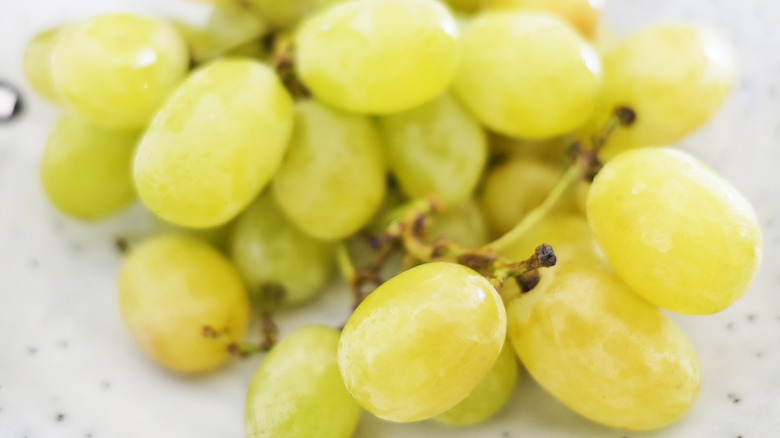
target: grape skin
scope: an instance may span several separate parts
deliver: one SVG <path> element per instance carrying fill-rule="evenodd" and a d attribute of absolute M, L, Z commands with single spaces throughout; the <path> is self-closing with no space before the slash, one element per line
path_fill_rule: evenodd
<path fill-rule="evenodd" d="M 200 228 L 217 226 L 230 220 L 249 204 L 268 183 L 277 169 L 287 146 L 293 123 L 293 101 L 272 70 L 261 63 L 245 59 L 226 58 L 209 64 L 194 72 L 177 90 L 156 116 L 139 145 L 134 164 L 134 177 L 140 198 L 151 211 L 164 219 L 179 225 Z"/>
<path fill-rule="evenodd" d="M 622 153 L 606 164 L 594 180 L 586 202 L 589 221 L 606 256 L 619 276 L 635 291 L 649 301 L 665 309 L 680 313 L 698 315 L 712 314 L 728 307 L 745 293 L 756 273 L 761 259 L 761 230 L 752 207 L 730 184 L 700 162 L 685 153 L 671 149 L 644 148 Z"/>
<path fill-rule="evenodd" d="M 454 243 L 469 247 L 478 248 L 488 243 L 490 239 L 490 230 L 484 213 L 475 198 L 468 198 L 467 200 L 456 205 L 448 208 L 444 212 L 432 216 L 431 224 L 427 230 L 427 241 L 434 242 L 440 238 L 445 238 Z"/>
<path fill-rule="evenodd" d="M 147 240 L 133 249 L 125 260 L 119 276 L 119 304 L 127 326 L 143 351 L 166 367 L 184 373 L 198 373 L 213 369 L 223 364 L 229 356 L 226 346 L 222 342 L 204 337 L 203 328 L 207 325 L 219 331 L 224 330 L 233 339 L 242 339 L 247 328 L 249 317 L 249 303 L 239 274 L 226 258 L 209 245 L 188 236 L 164 235 Z"/>
<path fill-rule="evenodd" d="M 26 48 L 22 63 L 25 75 L 27 79 L 36 91 L 45 98 L 56 103 L 60 103 L 62 99 L 55 83 L 52 71 L 52 62 L 53 51 L 55 47 L 68 28 L 68 25 L 61 25 L 41 32 L 31 39 Z"/>
<path fill-rule="evenodd" d="M 699 390 L 701 377 L 699 361 L 691 345 L 677 326 L 655 307 L 635 295 L 615 276 L 586 265 L 576 264 L 562 264 L 552 272 L 544 271 L 540 284 L 533 290 L 512 301 L 507 308 L 509 337 L 520 359 L 536 381 L 565 405 L 592 421 L 614 427 L 632 430 L 648 430 L 660 428 L 682 417 L 694 403 Z"/>
<path fill-rule="evenodd" d="M 247 393 L 245 416 L 246 438 L 350 438 L 357 426 L 362 410 L 346 390 L 338 369 L 337 352 L 340 333 L 335 329 L 326 326 L 310 325 L 299 329 L 285 338 L 273 348 L 253 377 Z"/>
<path fill-rule="evenodd" d="M 269 21 L 274 27 L 281 28 L 292 27 L 301 20 L 317 11 L 321 10 L 333 5 L 344 2 L 346 0 L 248 0 L 248 4 L 252 6 L 259 16 Z"/>
<path fill-rule="evenodd" d="M 499 354 L 505 338 L 505 312 L 501 299 L 486 279 L 467 267 L 456 264 L 438 262 L 421 265 L 403 272 L 380 286 L 359 305 L 346 324 L 339 346 L 339 366 L 348 390 L 365 409 L 384 420 L 408 422 L 426 419 L 446 411 L 468 396 L 489 371 Z"/>
<path fill-rule="evenodd" d="M 484 0 L 484 8 L 500 8 L 524 10 L 531 10 L 550 13 L 564 21 L 575 29 L 585 38 L 592 39 L 595 37 L 599 21 L 600 11 L 603 2 L 600 0 Z"/>
<path fill-rule="evenodd" d="M 95 125 L 77 114 L 67 114 L 62 116 L 52 131 L 43 154 L 40 170 L 41 181 L 45 192 L 51 202 L 63 213 L 84 220 L 95 220 L 102 219 L 117 213 L 127 207 L 136 197 L 130 172 L 132 159 L 139 133 L 108 130 Z"/>

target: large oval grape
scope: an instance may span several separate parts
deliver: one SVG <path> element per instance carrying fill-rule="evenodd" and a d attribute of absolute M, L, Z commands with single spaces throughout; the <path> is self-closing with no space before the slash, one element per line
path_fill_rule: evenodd
<path fill-rule="evenodd" d="M 722 311 L 743 295 L 749 287 L 759 266 L 761 255 L 761 230 L 751 205 L 725 180 L 686 153 L 670 149 L 645 148 L 622 153 L 606 164 L 596 177 L 589 192 L 586 205 L 589 221 L 605 254 L 617 273 L 633 290 L 660 307 L 679 313 L 701 315 Z"/>
<path fill-rule="evenodd" d="M 541 282 L 531 291 L 512 301 L 507 308 L 509 338 L 522 362 L 536 381 L 565 405 L 589 419 L 613 427 L 634 430 L 648 430 L 663 427 L 684 415 L 695 401 L 700 385 L 700 365 L 692 346 L 677 326 L 654 306 L 635 295 L 615 276 L 581 264 L 561 264 L 554 272 L 543 271 Z"/>
<path fill-rule="evenodd" d="M 329 327 L 313 325 L 301 328 L 285 338 L 273 348 L 253 377 L 247 395 L 245 413 L 246 438 L 350 438 L 355 429 L 361 414 L 361 408 L 346 390 L 338 368 L 337 353 L 340 334 L 337 330 Z"/>
<path fill-rule="evenodd" d="M 139 145 L 134 165 L 134 177 L 141 199 L 151 211 L 166 220 L 181 225 L 201 228 L 219 225 L 231 219 L 250 203 L 270 180 L 280 164 L 292 129 L 293 105 L 291 98 L 270 68 L 257 62 L 243 59 L 224 59 L 212 63 L 195 72 L 178 89 L 154 119 Z"/>
<path fill-rule="evenodd" d="M 564 21 L 569 25 L 574 28 L 583 36 L 590 39 L 595 37 L 599 22 L 600 10 L 603 5 L 603 0 L 483 0 L 483 6 L 487 8 L 497 8 L 530 10 L 544 12 L 552 14 Z"/>
<path fill-rule="evenodd" d="M 437 262 L 425 264 L 403 272 L 380 286 L 361 303 L 346 324 L 339 347 L 339 366 L 347 388 L 364 408 L 380 418 L 400 422 L 417 421 L 432 417 L 451 408 L 469 395 L 490 370 L 499 354 L 505 338 L 505 312 L 501 299 L 487 280 L 474 271 L 461 265 Z"/>
<path fill-rule="evenodd" d="M 176 371 L 190 373 L 208 371 L 224 363 L 230 357 L 226 346 L 217 340 L 203 337 L 204 325 L 224 332 L 233 339 L 242 340 L 247 328 L 249 317 L 249 302 L 239 274 L 226 258 L 212 247 L 192 237 L 169 235 L 156 237 L 144 242 L 130 252 L 122 267 L 119 279 L 119 303 L 125 322 L 143 351 L 160 363 Z"/>

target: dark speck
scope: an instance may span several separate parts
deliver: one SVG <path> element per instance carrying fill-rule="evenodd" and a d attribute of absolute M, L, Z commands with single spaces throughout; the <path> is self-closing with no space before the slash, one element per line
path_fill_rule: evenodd
<path fill-rule="evenodd" d="M 38 351 L 37 348 L 33 347 L 29 347 L 28 350 L 29 355 L 33 355 L 37 354 Z"/>
<path fill-rule="evenodd" d="M 61 422 L 64 421 L 65 417 L 65 415 L 61 413 L 58 413 L 55 418 L 57 422 Z"/>
<path fill-rule="evenodd" d="M 747 315 L 747 320 L 750 322 L 754 322 L 756 320 L 757 316 L 755 313 L 752 313 Z"/>
<path fill-rule="evenodd" d="M 764 354 L 763 352 L 757 352 L 755 355 L 755 357 L 759 359 L 763 358 Z"/>
<path fill-rule="evenodd" d="M 63 340 L 60 340 L 57 345 L 61 348 L 63 349 L 67 349 L 68 345 L 69 345 L 67 341 Z"/>
<path fill-rule="evenodd" d="M 129 244 L 127 240 L 123 237 L 117 237 L 115 240 L 115 245 L 118 251 L 123 254 L 127 253 L 127 252 L 129 248 Z"/>
<path fill-rule="evenodd" d="M 101 381 L 101 387 L 102 385 L 103 389 L 108 390 L 111 386 L 111 382 L 107 381 L 103 381 L 102 383 Z"/>
<path fill-rule="evenodd" d="M 727 324 L 726 327 L 729 330 L 733 330 L 733 329 L 735 326 L 736 325 L 732 322 L 731 322 Z"/>
<path fill-rule="evenodd" d="M 93 438 L 93 434 L 91 433 L 86 433 L 85 436 L 85 438 Z"/>
<path fill-rule="evenodd" d="M 733 404 L 737 404 L 742 400 L 735 395 L 735 394 L 729 394 L 728 397 L 732 402 Z"/>
<path fill-rule="evenodd" d="M 29 262 L 30 267 L 34 269 L 38 267 L 39 265 L 39 261 L 35 258 L 31 258 Z"/>

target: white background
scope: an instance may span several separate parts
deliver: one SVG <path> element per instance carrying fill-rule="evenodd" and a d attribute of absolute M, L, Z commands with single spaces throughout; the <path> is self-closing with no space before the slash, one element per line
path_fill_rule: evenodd
<path fill-rule="evenodd" d="M 185 438 L 242 438 L 244 390 L 262 357 L 237 362 L 212 375 L 187 379 L 164 371 L 141 355 L 123 325 L 117 307 L 115 280 L 120 258 L 113 244 L 114 237 L 148 228 L 148 218 L 136 207 L 120 217 L 94 227 L 63 218 L 47 204 L 36 173 L 47 135 L 57 117 L 57 110 L 34 96 L 22 77 L 21 60 L 26 42 L 38 31 L 61 22 L 83 18 L 100 12 L 124 10 L 163 16 L 203 18 L 203 6 L 176 0 L 0 0 L 0 78 L 21 86 L 27 99 L 26 114 L 14 123 L 0 126 L 0 438 L 115 438 L 138 437 Z M 393 425 L 364 415 L 356 437 L 673 437 L 780 438 L 780 217 L 780 3 L 773 0 L 611 0 L 606 9 L 607 23 L 621 35 L 651 23 L 688 20 L 708 24 L 719 29 L 735 46 L 741 72 L 730 100 L 708 127 L 681 143 L 726 177 L 756 206 L 764 230 L 765 262 L 751 291 L 736 305 L 717 315 L 706 317 L 674 317 L 685 329 L 702 358 L 703 384 L 699 400 L 683 420 L 664 430 L 647 433 L 627 432 L 601 427 L 576 416 L 543 392 L 525 374 L 512 401 L 490 423 L 475 428 L 451 429 L 428 422 L 411 425 Z M 284 334 L 310 321 L 338 325 L 346 318 L 349 309 L 346 291 L 334 286 L 320 300 L 306 308 L 283 314 L 280 322 Z"/>

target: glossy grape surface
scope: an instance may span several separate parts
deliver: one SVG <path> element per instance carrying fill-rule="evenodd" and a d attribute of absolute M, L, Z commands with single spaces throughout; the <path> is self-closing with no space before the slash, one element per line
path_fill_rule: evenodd
<path fill-rule="evenodd" d="M 587 38 L 593 38 L 596 32 L 603 0 L 483 0 L 484 6 L 488 8 L 498 8 L 530 10 L 553 14 L 575 29 L 583 36 Z"/>
<path fill-rule="evenodd" d="M 45 98 L 55 102 L 61 102 L 62 99 L 55 83 L 52 71 L 52 59 L 54 48 L 64 34 L 68 26 L 62 25 L 41 32 L 31 39 L 26 48 L 22 64 L 24 71 L 26 77 L 36 91 Z"/>

